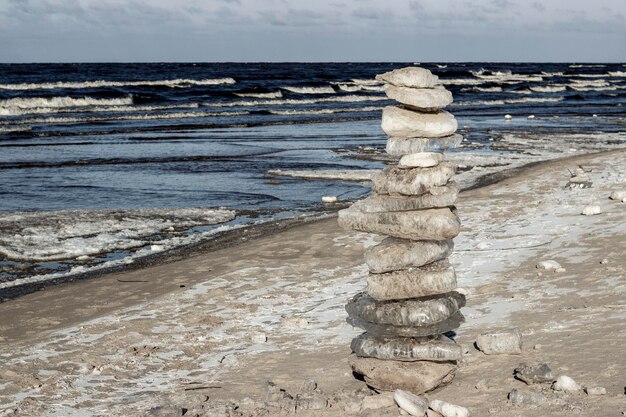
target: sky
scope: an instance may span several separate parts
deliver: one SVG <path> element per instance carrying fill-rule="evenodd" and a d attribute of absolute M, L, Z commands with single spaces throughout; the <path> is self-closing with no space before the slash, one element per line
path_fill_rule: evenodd
<path fill-rule="evenodd" d="M 626 0 L 374 0 L 0 0 L 0 62 L 207 62 L 346 61 L 440 62 L 463 61 L 604 62 L 626 62 Z"/>

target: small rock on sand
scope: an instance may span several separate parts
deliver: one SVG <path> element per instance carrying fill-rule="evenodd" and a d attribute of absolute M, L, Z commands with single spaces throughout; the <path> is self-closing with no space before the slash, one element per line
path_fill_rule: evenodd
<path fill-rule="evenodd" d="M 521 354 L 522 346 L 522 336 L 521 331 L 517 328 L 510 329 L 484 333 L 478 336 L 476 340 L 476 344 L 479 350 L 488 355 L 495 354 Z"/>
<path fill-rule="evenodd" d="M 362 406 L 361 410 L 374 409 L 378 409 L 391 407 L 395 405 L 394 394 L 390 392 L 384 392 L 377 395 L 373 395 L 363 398 Z"/>
<path fill-rule="evenodd" d="M 469 417 L 470 413 L 468 409 L 464 407 L 445 402 L 440 400 L 433 400 L 430 404 L 430 408 L 439 413 L 445 417 Z"/>
<path fill-rule="evenodd" d="M 534 384 L 552 382 L 554 378 L 551 368 L 545 363 L 537 365 L 520 364 L 514 371 L 514 376 L 518 379 L 524 382 L 529 385 Z"/>
<path fill-rule="evenodd" d="M 588 216 L 593 215 L 597 215 L 602 213 L 600 206 L 596 205 L 589 205 L 583 209 L 581 214 Z"/>
<path fill-rule="evenodd" d="M 325 203 L 333 203 L 337 202 L 337 197 L 335 196 L 323 196 L 322 198 L 322 202 Z"/>
<path fill-rule="evenodd" d="M 511 120 L 512 118 L 512 116 L 507 114 L 507 115 L 504 116 L 504 119 L 507 120 Z"/>
<path fill-rule="evenodd" d="M 622 201 L 623 201 L 624 198 L 626 198 L 626 191 L 619 190 L 621 191 L 614 191 L 610 194 L 609 198 L 613 200 Z"/>
<path fill-rule="evenodd" d="M 542 261 L 537 264 L 536 268 L 549 271 L 562 272 L 566 271 L 565 270 L 557 261 L 551 260 L 545 260 L 547 261 Z"/>
<path fill-rule="evenodd" d="M 509 399 L 513 405 L 522 406 L 540 406 L 546 401 L 546 397 L 540 393 L 527 390 L 523 390 L 513 389 L 508 395 Z"/>
<path fill-rule="evenodd" d="M 595 396 L 606 395 L 607 391 L 606 388 L 602 387 L 586 387 L 585 390 L 586 393 L 591 396 Z"/>
<path fill-rule="evenodd" d="M 393 397 L 395 401 L 400 408 L 405 411 L 410 415 L 420 417 L 424 416 L 428 408 L 429 404 L 428 400 L 424 397 L 418 396 L 409 392 L 402 390 L 398 389 L 394 392 Z"/>
<path fill-rule="evenodd" d="M 552 387 L 556 391 L 561 391 L 570 393 L 579 392 L 581 388 L 572 378 L 564 375 L 557 378 Z"/>

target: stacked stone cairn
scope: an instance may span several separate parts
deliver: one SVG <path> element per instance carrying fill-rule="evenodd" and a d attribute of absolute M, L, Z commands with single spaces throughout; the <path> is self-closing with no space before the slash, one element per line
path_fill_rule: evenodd
<path fill-rule="evenodd" d="M 438 84 L 438 77 L 422 68 L 408 66 L 375 77 L 385 83 L 385 94 L 401 104 L 385 107 L 382 117 L 382 128 L 388 136 L 386 150 L 389 154 L 400 157 L 398 165 L 388 167 L 373 176 L 373 195 L 339 212 L 339 224 L 345 228 L 388 236 L 381 243 L 366 250 L 365 259 L 369 269 L 366 292 L 358 294 L 346 305 L 349 323 L 366 331 L 352 341 L 351 365 L 354 372 L 362 376 L 368 385 L 378 390 L 404 389 L 419 395 L 451 382 L 457 367 L 457 362 L 462 356 L 462 347 L 443 334 L 455 330 L 465 320 L 459 310 L 465 305 L 465 297 L 456 290 L 456 273 L 447 259 L 453 250 L 453 238 L 460 233 L 460 221 L 454 206 L 460 188 L 451 180 L 456 168 L 444 160 L 443 151 L 458 146 L 463 137 L 455 133 L 457 125 L 454 116 L 442 109 L 452 102 L 452 94 Z"/>

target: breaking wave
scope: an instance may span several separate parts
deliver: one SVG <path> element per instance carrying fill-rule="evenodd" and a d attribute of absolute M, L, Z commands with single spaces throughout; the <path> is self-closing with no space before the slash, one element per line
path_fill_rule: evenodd
<path fill-rule="evenodd" d="M 0 84 L 0 89 L 13 90 L 59 89 L 64 88 L 80 89 L 85 88 L 117 87 L 136 86 L 157 86 L 178 87 L 210 85 L 233 84 L 237 82 L 232 78 L 221 78 L 217 79 L 203 79 L 199 80 L 189 79 L 153 80 L 123 81 L 110 81 L 102 80 L 79 82 L 32 83 L 8 84 Z"/>
<path fill-rule="evenodd" d="M 324 87 L 295 87 L 287 86 L 285 87 L 281 87 L 281 89 L 291 92 L 301 94 L 334 94 L 335 90 L 331 87 L 328 86 Z"/>
<path fill-rule="evenodd" d="M 283 96 L 281 92 L 277 91 L 278 92 L 260 93 L 233 93 L 239 97 L 246 98 L 280 98 Z"/>
<path fill-rule="evenodd" d="M 131 95 L 123 98 L 104 99 L 100 99 L 89 97 L 82 97 L 78 98 L 68 97 L 49 97 L 15 98 L 4 100 L 0 100 L 0 109 L 5 108 L 17 108 L 21 109 L 40 108 L 52 108 L 77 107 L 99 105 L 110 106 L 119 105 L 130 105 L 134 103 Z"/>
<path fill-rule="evenodd" d="M 516 99 L 492 100 L 478 101 L 458 102 L 454 104 L 461 106 L 476 105 L 502 105 L 509 104 L 532 103 L 537 103 L 558 102 L 563 101 L 565 97 L 545 98 L 526 97 L 522 98 Z"/>
<path fill-rule="evenodd" d="M 348 103 L 353 102 L 382 101 L 389 100 L 387 97 L 375 96 L 361 96 L 351 95 L 349 96 L 328 97 L 313 99 L 293 99 L 271 100 L 243 101 L 212 103 L 205 103 L 202 105 L 209 107 L 226 107 L 249 106 L 263 106 L 286 105 L 304 105 L 321 103 L 340 102 L 344 102 Z"/>
<path fill-rule="evenodd" d="M 305 110 L 270 110 L 269 113 L 276 115 L 301 115 L 332 114 L 352 112 L 363 112 L 380 111 L 384 107 L 370 106 L 364 107 L 347 108 L 329 109 Z"/>
<path fill-rule="evenodd" d="M 567 87 L 562 85 L 555 85 L 551 86 L 533 86 L 529 87 L 531 91 L 541 93 L 545 93 L 560 92 L 564 91 L 568 88 Z"/>
<path fill-rule="evenodd" d="M 53 107 L 36 107 L 30 108 L 8 107 L 0 107 L 0 116 L 19 116 L 33 114 L 64 113 L 104 112 L 128 112 L 151 111 L 198 108 L 198 103 L 189 103 L 191 104 L 169 105 L 139 105 L 135 106 L 121 105 L 114 105 L 74 107 L 55 108 Z"/>
<path fill-rule="evenodd" d="M 463 88 L 462 91 L 479 92 L 503 92 L 502 87 L 497 86 L 495 87 L 479 87 Z"/>

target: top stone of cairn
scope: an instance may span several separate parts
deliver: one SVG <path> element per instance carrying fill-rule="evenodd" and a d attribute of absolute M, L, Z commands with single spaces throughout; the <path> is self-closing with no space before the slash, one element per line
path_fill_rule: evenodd
<path fill-rule="evenodd" d="M 392 71 L 377 75 L 376 79 L 395 86 L 417 88 L 434 88 L 438 81 L 438 77 L 426 69 L 418 67 L 404 67 L 406 68 L 396 69 Z"/>

